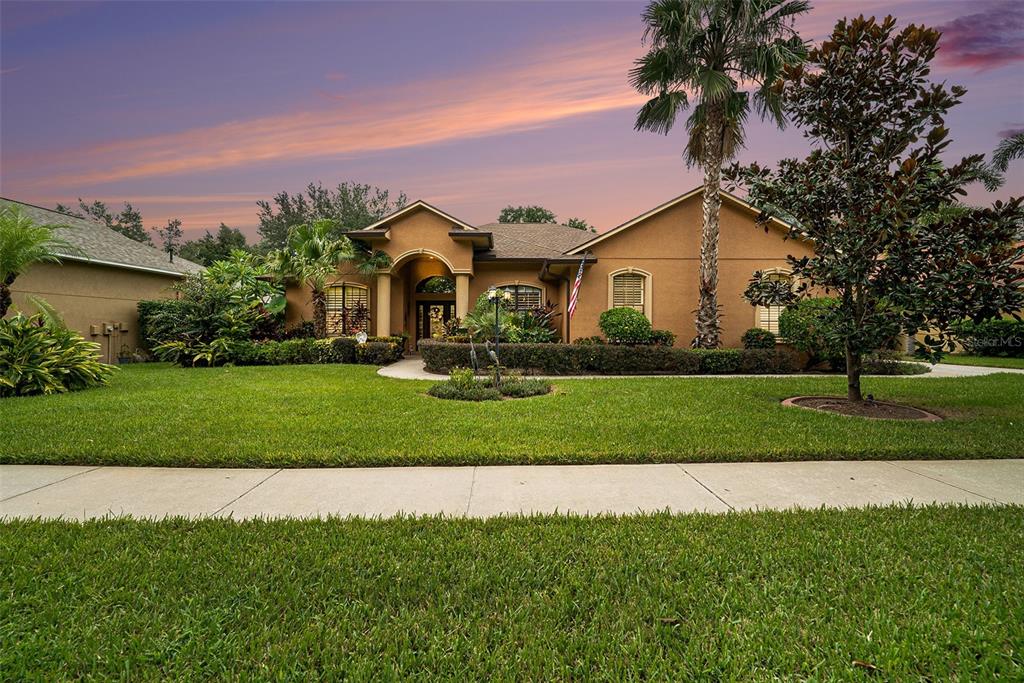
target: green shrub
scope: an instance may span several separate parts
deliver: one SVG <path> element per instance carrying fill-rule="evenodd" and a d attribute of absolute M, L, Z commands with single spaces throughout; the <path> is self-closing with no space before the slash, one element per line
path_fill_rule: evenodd
<path fill-rule="evenodd" d="M 499 390 L 502 395 L 509 398 L 523 398 L 548 394 L 552 389 L 551 383 L 545 380 L 533 378 L 516 378 L 509 381 L 503 381 Z"/>
<path fill-rule="evenodd" d="M 1010 318 L 1004 318 L 985 321 L 977 323 L 967 320 L 956 326 L 953 331 L 957 342 L 961 344 L 965 352 L 972 355 L 999 357 L 1024 357 L 1024 322 Z"/>
<path fill-rule="evenodd" d="M 730 349 L 699 351 L 663 346 L 628 346 L 585 343 L 581 344 L 501 344 L 500 359 L 503 366 L 531 374 L 561 375 L 602 374 L 714 374 L 733 373 L 782 374 L 794 372 L 797 366 L 795 354 L 785 349 L 736 350 Z M 469 344 L 422 340 L 419 346 L 427 371 L 446 373 L 453 368 L 472 366 Z M 478 350 L 478 360 L 483 360 L 483 354 Z"/>
<path fill-rule="evenodd" d="M 114 371 L 115 367 L 99 362 L 99 344 L 84 340 L 80 335 L 62 326 L 47 323 L 42 315 L 26 316 L 19 314 L 5 320 L 0 320 L 0 397 L 60 393 L 107 384 Z"/>
<path fill-rule="evenodd" d="M 599 326 L 605 337 L 611 344 L 647 344 L 652 331 L 651 323 L 641 312 L 631 308 L 623 307 L 617 307 L 602 312 L 599 319 Z"/>
<path fill-rule="evenodd" d="M 339 338 L 319 339 L 302 338 L 280 341 L 240 342 L 233 347 L 230 358 L 225 362 L 232 362 L 238 365 L 264 365 L 352 363 L 384 365 L 394 362 L 402 357 L 403 346 L 393 341 L 381 342 L 377 341 L 360 344 L 352 337 L 337 337 Z"/>
<path fill-rule="evenodd" d="M 786 308 L 779 317 L 779 336 L 795 349 L 808 355 L 808 367 L 827 361 L 836 368 L 845 362 L 845 352 L 840 339 L 834 332 L 835 318 L 838 312 L 838 300 L 834 298 L 823 297 L 804 299 Z"/>
<path fill-rule="evenodd" d="M 388 365 L 402 358 L 403 354 L 403 346 L 392 342 L 368 342 L 356 345 L 356 362 L 361 364 Z"/>
<path fill-rule="evenodd" d="M 742 344 L 745 349 L 774 349 L 776 345 L 777 339 L 775 334 L 768 330 L 757 328 L 750 328 L 742 335 Z"/>
<path fill-rule="evenodd" d="M 662 330 L 654 329 L 649 333 L 647 343 L 653 345 L 674 346 L 676 338 L 676 334 L 668 330 Z"/>
<path fill-rule="evenodd" d="M 605 342 L 604 338 L 598 335 L 593 335 L 586 337 L 580 337 L 573 341 L 573 344 L 582 345 L 604 345 Z"/>

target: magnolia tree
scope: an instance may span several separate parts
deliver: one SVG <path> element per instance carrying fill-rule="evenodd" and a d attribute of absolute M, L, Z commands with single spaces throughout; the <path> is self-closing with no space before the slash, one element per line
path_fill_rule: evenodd
<path fill-rule="evenodd" d="M 928 82 L 927 78 L 938 47 L 939 31 L 912 25 L 898 31 L 891 16 L 882 21 L 862 18 L 838 21 L 830 38 L 810 53 L 806 66 L 790 68 L 777 85 L 787 114 L 811 142 L 813 151 L 804 160 L 785 159 L 774 169 L 733 165 L 726 174 L 733 183 L 746 187 L 753 202 L 762 208 L 762 222 L 778 216 L 792 224 L 790 237 L 807 239 L 814 245 L 815 256 L 789 259 L 799 292 L 755 276 L 745 297 L 754 305 L 784 305 L 812 291 L 827 291 L 840 301 L 821 323 L 845 350 L 849 401 L 861 401 L 861 358 L 900 335 L 927 332 L 919 352 L 932 360 L 952 346 L 950 327 L 965 318 L 978 320 L 1020 310 L 1024 303 L 1024 272 L 1014 266 L 1023 251 L 1014 246 L 1014 233 L 1024 217 L 1019 197 L 981 209 L 958 203 L 968 183 L 981 180 L 986 168 L 982 156 L 967 157 L 949 167 L 939 159 L 950 142 L 942 120 L 966 90 Z"/>

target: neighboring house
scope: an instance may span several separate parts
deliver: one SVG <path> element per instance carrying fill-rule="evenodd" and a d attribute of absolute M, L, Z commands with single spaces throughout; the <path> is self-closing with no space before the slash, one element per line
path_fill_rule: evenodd
<path fill-rule="evenodd" d="M 69 327 L 78 331 L 88 340 L 99 343 L 104 361 L 114 362 L 122 351 L 133 352 L 140 346 L 137 321 L 137 303 L 141 300 L 173 297 L 172 287 L 189 273 L 202 270 L 201 266 L 179 258 L 169 261 L 168 254 L 153 247 L 135 241 L 94 220 L 79 218 L 26 203 L 0 198 L 0 205 L 16 206 L 39 224 L 59 224 L 67 227 L 57 232 L 57 236 L 77 248 L 79 253 L 61 254 L 61 264 L 35 264 L 17 278 L 12 286 L 13 308 L 31 314 L 36 310 L 29 297 L 42 298 L 57 310 Z"/>
<path fill-rule="evenodd" d="M 688 345 L 695 335 L 694 314 L 698 304 L 698 279 L 702 218 L 700 188 L 678 197 L 615 228 L 598 235 L 555 224 L 489 224 L 473 226 L 419 200 L 364 229 L 347 234 L 389 254 L 393 265 L 370 278 L 361 276 L 342 265 L 327 295 L 330 333 L 353 333 L 368 312 L 370 334 L 408 334 L 411 348 L 419 338 L 430 337 L 441 321 L 464 317 L 482 293 L 492 286 L 513 290 L 517 307 L 530 308 L 550 301 L 561 314 L 557 320 L 563 341 L 599 334 L 598 321 L 601 312 L 615 306 L 630 306 L 645 313 L 655 328 L 671 330 L 677 335 L 677 345 Z M 722 339 L 725 346 L 739 346 L 742 332 L 757 325 L 777 332 L 778 309 L 754 309 L 741 296 L 755 270 L 767 271 L 777 277 L 788 277 L 786 255 L 811 255 L 811 247 L 802 241 L 784 239 L 789 228 L 776 220 L 766 230 L 755 223 L 759 211 L 731 194 L 723 193 L 720 234 L 718 299 L 721 307 Z M 288 288 L 288 322 L 293 323 L 313 317 L 309 291 L 295 286 Z M 582 258 L 586 263 L 577 310 L 570 322 L 564 311 Z M 438 276 L 452 279 L 452 291 L 439 293 L 425 283 Z"/>

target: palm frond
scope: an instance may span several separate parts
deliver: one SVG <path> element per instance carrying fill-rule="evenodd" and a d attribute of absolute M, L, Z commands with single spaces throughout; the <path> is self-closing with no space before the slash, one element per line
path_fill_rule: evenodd
<path fill-rule="evenodd" d="M 686 93 L 681 90 L 664 92 L 646 102 L 638 112 L 635 125 L 635 130 L 647 130 L 666 135 L 672 128 L 679 111 L 686 109 L 688 105 L 688 99 Z"/>
<path fill-rule="evenodd" d="M 993 166 L 998 170 L 1002 172 L 1007 172 L 1010 160 L 1024 157 L 1024 131 L 1006 138 L 999 143 L 993 155 Z"/>

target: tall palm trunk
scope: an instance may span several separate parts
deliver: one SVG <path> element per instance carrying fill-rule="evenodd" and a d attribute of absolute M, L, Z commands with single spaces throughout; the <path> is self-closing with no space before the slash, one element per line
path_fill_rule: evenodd
<path fill-rule="evenodd" d="M 313 317 L 314 329 L 315 338 L 322 339 L 327 337 L 327 318 L 326 293 L 322 288 L 312 287 L 312 294 Z"/>
<path fill-rule="evenodd" d="M 10 287 L 14 280 L 14 276 L 12 276 L 0 282 L 0 319 L 2 319 L 7 313 L 12 303 L 12 299 Z"/>
<path fill-rule="evenodd" d="M 719 221 L 721 203 L 720 192 L 723 151 L 724 114 L 720 105 L 711 105 L 708 109 L 703 132 L 704 142 L 702 166 L 704 171 L 703 202 L 703 221 L 700 258 L 699 283 L 699 302 L 696 321 L 696 337 L 693 342 L 694 348 L 716 349 L 720 344 L 719 306 L 717 300 Z"/>

